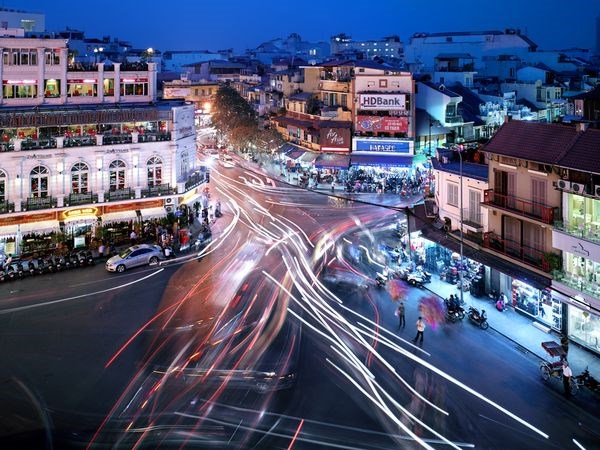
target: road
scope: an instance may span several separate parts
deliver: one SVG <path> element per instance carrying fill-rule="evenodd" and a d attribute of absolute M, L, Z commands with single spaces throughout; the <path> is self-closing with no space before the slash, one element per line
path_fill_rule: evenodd
<path fill-rule="evenodd" d="M 587 449 L 599 448 L 597 436 L 591 431 L 600 429 L 598 405 L 578 399 L 569 401 L 534 377 L 535 363 L 497 334 L 481 331 L 467 322 L 427 328 L 423 346 L 412 345 L 419 300 L 428 295 L 425 290 L 407 289 L 407 328 L 398 331 L 389 290 L 375 288 L 372 278 L 380 268 L 376 253 L 378 230 L 384 230 L 397 218 L 397 211 L 298 189 L 241 167 L 226 169 L 216 165 L 211 176 L 211 196 L 220 200 L 225 214 L 214 226 L 214 241 L 201 252 L 200 258 L 177 260 L 161 267 L 135 269 L 122 275 L 107 274 L 101 266 L 1 285 L 0 317 L 3 329 L 0 348 L 5 382 L 1 391 L 4 436 L 17 443 L 27 439 L 36 449 L 54 443 L 57 448 L 145 447 L 232 448 L 474 448 L 497 449 L 577 448 L 574 439 Z"/>

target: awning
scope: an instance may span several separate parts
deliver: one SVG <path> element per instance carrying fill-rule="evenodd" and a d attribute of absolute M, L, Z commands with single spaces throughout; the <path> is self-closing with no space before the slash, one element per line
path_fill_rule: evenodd
<path fill-rule="evenodd" d="M 364 166 L 377 166 L 400 167 L 411 167 L 413 162 L 413 156 L 403 156 L 391 154 L 384 154 L 380 155 L 351 155 L 351 165 Z"/>
<path fill-rule="evenodd" d="M 315 161 L 315 167 L 321 169 L 340 169 L 347 170 L 349 167 L 350 159 L 350 155 L 330 154 L 319 154 Z"/>
<path fill-rule="evenodd" d="M 135 210 L 125 210 L 127 211 L 122 211 L 111 213 L 107 213 L 102 215 L 102 225 L 106 225 L 111 223 L 120 222 L 135 220 L 137 219 L 137 215 Z"/>
<path fill-rule="evenodd" d="M 312 163 L 318 158 L 319 154 L 314 152 L 307 151 L 297 160 L 303 162 Z"/>
<path fill-rule="evenodd" d="M 305 152 L 305 150 L 291 144 L 285 144 L 284 152 L 285 156 L 291 159 L 296 160 L 302 156 Z"/>
<path fill-rule="evenodd" d="M 160 207 L 148 208 L 140 210 L 142 218 L 142 220 L 148 220 L 150 219 L 166 217 L 167 213 L 166 209 L 162 206 Z"/>
<path fill-rule="evenodd" d="M 38 233 L 42 233 L 50 231 L 55 231 L 60 229 L 58 220 L 46 220 L 48 221 L 43 221 L 24 223 L 20 223 L 20 232 L 22 235 L 27 234 L 33 232 Z"/>

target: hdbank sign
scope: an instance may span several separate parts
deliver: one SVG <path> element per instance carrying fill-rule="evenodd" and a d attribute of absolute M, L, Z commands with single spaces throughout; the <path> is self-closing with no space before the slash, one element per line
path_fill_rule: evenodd
<path fill-rule="evenodd" d="M 406 109 L 406 94 L 359 94 L 359 108 L 363 110 L 393 110 L 397 111 Z"/>
<path fill-rule="evenodd" d="M 387 140 L 368 138 L 353 138 L 353 152 L 366 152 L 389 153 L 407 155 L 413 155 L 413 151 L 412 146 L 413 142 L 409 140 L 405 140 L 391 139 Z"/>

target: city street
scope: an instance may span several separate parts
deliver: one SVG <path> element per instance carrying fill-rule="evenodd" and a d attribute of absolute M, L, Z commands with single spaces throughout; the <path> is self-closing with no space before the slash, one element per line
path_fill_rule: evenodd
<path fill-rule="evenodd" d="M 376 287 L 374 277 L 384 262 L 376 253 L 381 234 L 401 216 L 398 210 L 370 205 L 365 195 L 354 200 L 296 188 L 235 159 L 235 168 L 224 168 L 214 161 L 210 184 L 211 200 L 220 200 L 224 215 L 213 223 L 213 242 L 201 251 L 157 267 L 142 267 L 120 275 L 107 273 L 101 265 L 0 285 L 1 354 L 5 381 L 0 393 L 4 426 L 26 432 L 32 447 L 104 448 L 107 444 L 119 448 L 175 448 L 185 444 L 198 448 L 323 448 L 372 449 L 407 448 L 558 449 L 599 448 L 600 408 L 588 395 L 569 400 L 563 398 L 559 379 L 554 390 L 540 380 L 536 359 L 522 352 L 500 334 L 482 330 L 465 321 L 426 327 L 423 345 L 414 345 L 419 300 L 433 294 L 425 289 L 406 288 L 406 327 L 399 330 L 389 289 Z"/>

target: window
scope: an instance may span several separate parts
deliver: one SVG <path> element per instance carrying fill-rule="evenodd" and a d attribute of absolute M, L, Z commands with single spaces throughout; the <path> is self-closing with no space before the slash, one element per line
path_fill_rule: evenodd
<path fill-rule="evenodd" d="M 37 85 L 34 80 L 4 80 L 3 91 L 3 98 L 33 98 L 37 96 Z"/>
<path fill-rule="evenodd" d="M 47 98 L 52 98 L 59 97 L 60 95 L 60 81 L 62 80 L 52 79 L 46 79 L 44 82 L 44 96 Z"/>
<path fill-rule="evenodd" d="M 103 80 L 103 84 L 104 94 L 106 96 L 114 96 L 114 79 L 112 78 L 107 78 Z"/>
<path fill-rule="evenodd" d="M 36 198 L 43 198 L 48 197 L 48 182 L 49 172 L 47 168 L 43 166 L 34 167 L 30 173 L 30 193 L 31 197 Z"/>
<path fill-rule="evenodd" d="M 45 54 L 45 64 L 48 65 L 59 65 L 60 63 L 60 49 L 46 49 Z"/>
<path fill-rule="evenodd" d="M 97 84 L 96 80 L 89 79 L 87 80 L 67 80 L 67 96 L 71 97 L 84 96 L 90 97 L 91 96 L 97 96 Z"/>
<path fill-rule="evenodd" d="M 346 107 L 347 107 L 347 94 L 341 94 L 341 98 L 340 102 L 341 106 Z"/>
<path fill-rule="evenodd" d="M 458 206 L 459 201 L 458 186 L 457 184 L 453 183 L 448 183 L 447 188 L 447 201 L 448 205 L 454 206 Z"/>
<path fill-rule="evenodd" d="M 148 81 L 145 79 L 121 79 L 120 89 L 121 95 L 126 96 L 135 96 L 148 95 Z"/>
<path fill-rule="evenodd" d="M 88 187 L 89 167 L 84 163 L 77 163 L 72 166 L 71 171 L 71 189 L 72 193 L 80 194 L 84 194 L 88 192 Z"/>
<path fill-rule="evenodd" d="M 388 81 L 385 79 L 380 79 L 379 82 L 379 87 L 382 88 L 387 88 L 388 84 Z"/>
<path fill-rule="evenodd" d="M 149 187 L 150 187 L 162 184 L 162 162 L 160 158 L 156 157 L 151 157 L 147 162 L 147 183 Z"/>
<path fill-rule="evenodd" d="M 125 188 L 125 172 L 126 166 L 124 162 L 120 160 L 116 160 L 111 162 L 109 166 L 109 190 L 113 191 Z"/>
<path fill-rule="evenodd" d="M 6 65 L 13 65 L 17 66 L 21 65 L 32 66 L 37 66 L 37 49 L 3 49 L 3 63 Z"/>
<path fill-rule="evenodd" d="M 189 156 L 187 152 L 183 152 L 180 157 L 179 172 L 179 178 L 181 179 L 185 179 L 190 170 L 190 165 Z"/>

